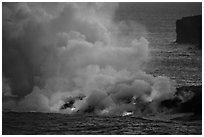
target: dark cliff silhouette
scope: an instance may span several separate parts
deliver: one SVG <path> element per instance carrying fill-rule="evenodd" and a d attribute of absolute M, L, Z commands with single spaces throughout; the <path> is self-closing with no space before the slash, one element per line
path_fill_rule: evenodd
<path fill-rule="evenodd" d="M 176 30 L 177 36 L 176 41 L 177 43 L 186 44 L 194 44 L 198 46 L 200 48 L 202 48 L 202 15 L 195 15 L 197 16 L 183 17 L 183 18 L 176 21 Z"/>

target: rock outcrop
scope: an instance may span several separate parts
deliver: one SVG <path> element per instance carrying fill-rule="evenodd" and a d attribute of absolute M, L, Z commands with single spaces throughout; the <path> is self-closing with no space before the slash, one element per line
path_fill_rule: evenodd
<path fill-rule="evenodd" d="M 161 102 L 161 106 L 171 109 L 175 110 L 175 112 L 184 113 L 193 113 L 195 117 L 196 116 L 202 116 L 202 85 L 198 86 L 186 86 L 178 88 L 177 89 L 176 93 L 174 98 L 167 100 L 163 100 L 165 101 Z"/>
<path fill-rule="evenodd" d="M 202 48 L 202 15 L 196 15 L 198 16 L 183 17 L 183 18 L 176 21 L 176 30 L 177 36 L 176 41 L 177 43 L 186 44 L 194 44 L 198 46 L 200 48 Z"/>

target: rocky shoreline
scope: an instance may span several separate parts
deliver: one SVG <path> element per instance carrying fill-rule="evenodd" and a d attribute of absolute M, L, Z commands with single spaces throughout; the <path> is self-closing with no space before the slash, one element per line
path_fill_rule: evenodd
<path fill-rule="evenodd" d="M 201 85 L 199 86 L 185 86 L 177 88 L 177 90 L 173 99 L 166 100 L 162 102 L 161 101 L 161 106 L 164 107 L 171 109 L 176 112 L 179 113 L 192 113 L 191 117 L 188 118 L 193 119 L 202 119 L 202 87 Z"/>

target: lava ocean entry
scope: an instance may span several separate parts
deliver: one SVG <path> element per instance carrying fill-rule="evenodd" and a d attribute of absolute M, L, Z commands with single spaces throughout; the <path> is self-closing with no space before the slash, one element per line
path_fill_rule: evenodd
<path fill-rule="evenodd" d="M 186 98 L 176 94 L 175 82 L 171 81 L 168 77 L 162 76 L 155 77 L 143 71 L 144 64 L 149 62 L 149 43 L 146 38 L 146 32 L 145 27 L 134 21 L 115 21 L 114 16 L 118 7 L 118 3 L 21 3 L 3 3 L 3 17 L 2 21 L 3 37 L 2 51 L 3 55 L 3 110 L 8 110 L 22 112 L 38 112 L 61 113 L 71 114 L 84 113 L 93 113 L 99 115 L 119 115 L 140 114 L 157 113 L 165 110 L 169 108 L 168 101 L 178 104 L 186 101 Z"/>

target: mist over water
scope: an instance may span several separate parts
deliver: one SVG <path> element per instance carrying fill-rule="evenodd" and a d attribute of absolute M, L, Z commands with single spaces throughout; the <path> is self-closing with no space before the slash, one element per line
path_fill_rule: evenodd
<path fill-rule="evenodd" d="M 146 113 L 159 111 L 159 103 L 164 100 L 172 97 L 175 91 L 174 83 L 168 78 L 164 76 L 155 77 L 146 73 L 142 70 L 143 64 L 148 61 L 149 55 L 148 47 L 149 43 L 145 37 L 145 28 L 132 21 L 122 22 L 114 21 L 115 12 L 118 7 L 118 3 L 3 3 L 3 17 L 2 21 L 3 37 L 2 51 L 3 55 L 3 109 L 7 110 L 22 111 L 33 111 L 44 112 L 65 113 L 69 114 L 91 112 L 98 114 L 122 114 L 130 111 L 136 113 L 140 113 L 144 108 Z M 72 101 L 71 106 L 62 108 L 63 105 Z"/>

